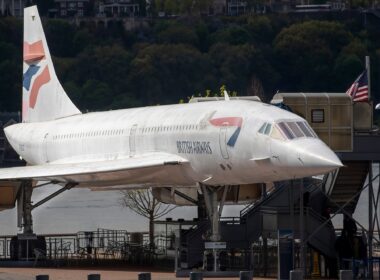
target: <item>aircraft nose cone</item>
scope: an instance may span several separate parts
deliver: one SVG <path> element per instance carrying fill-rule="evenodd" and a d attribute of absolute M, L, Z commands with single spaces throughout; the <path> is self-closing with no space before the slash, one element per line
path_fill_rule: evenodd
<path fill-rule="evenodd" d="M 304 168 L 308 168 L 311 174 L 317 175 L 324 174 L 332 171 L 343 166 L 342 162 L 340 160 L 336 155 L 330 148 L 325 145 L 319 145 L 314 148 L 316 149 L 311 149 L 305 150 L 300 153 L 299 158 Z"/>

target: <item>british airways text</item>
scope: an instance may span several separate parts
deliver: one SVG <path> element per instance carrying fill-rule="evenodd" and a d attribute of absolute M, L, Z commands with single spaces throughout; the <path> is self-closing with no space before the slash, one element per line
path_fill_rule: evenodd
<path fill-rule="evenodd" d="M 177 149 L 178 153 L 189 154 L 212 154 L 212 150 L 210 146 L 210 142 L 206 141 L 178 141 L 176 142 L 177 146 Z"/>

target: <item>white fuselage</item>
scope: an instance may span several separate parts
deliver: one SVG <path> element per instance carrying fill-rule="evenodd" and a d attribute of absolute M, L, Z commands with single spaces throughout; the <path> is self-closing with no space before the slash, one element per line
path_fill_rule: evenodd
<path fill-rule="evenodd" d="M 17 153 L 31 165 L 107 161 L 111 164 L 113 160 L 137 156 L 149 153 L 160 152 L 175 154 L 189 161 L 194 172 L 186 175 L 184 179 L 174 181 L 179 185 L 189 185 L 189 181 L 193 183 L 202 182 L 208 185 L 233 185 L 275 181 L 303 177 L 325 173 L 336 168 L 339 161 L 330 149 L 317 137 L 300 137 L 290 140 L 276 127 L 276 123 L 283 121 L 298 122 L 305 122 L 305 120 L 296 115 L 276 107 L 259 102 L 234 100 L 147 107 L 94 113 L 81 114 L 52 121 L 33 123 L 22 123 L 13 125 L 5 129 L 7 138 Z M 173 183 L 168 176 L 158 175 L 154 183 L 163 185 Z M 258 131 L 266 123 L 272 124 L 270 132 L 265 133 Z M 129 180 L 124 181 L 119 179 L 118 184 L 132 184 L 137 183 Z M 111 185 L 108 180 L 104 185 Z M 101 186 L 103 182 L 97 182 Z"/>

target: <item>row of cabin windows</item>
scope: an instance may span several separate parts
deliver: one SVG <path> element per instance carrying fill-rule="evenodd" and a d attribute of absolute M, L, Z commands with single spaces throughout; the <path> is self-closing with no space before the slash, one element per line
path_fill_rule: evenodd
<path fill-rule="evenodd" d="M 131 130 L 123 129 L 118 129 L 114 130 L 110 130 L 96 131 L 76 133 L 64 134 L 55 135 L 53 136 L 53 140 L 69 139 L 76 138 L 80 138 L 100 136 L 109 136 L 126 134 L 126 133 Z M 199 125 L 174 125 L 172 126 L 152 127 L 140 128 L 139 131 L 141 133 L 164 132 L 169 131 L 177 131 L 190 130 L 199 129 Z"/>
<path fill-rule="evenodd" d="M 190 130 L 194 130 L 199 129 L 199 126 L 197 125 L 174 125 L 172 126 L 153 127 L 142 128 L 140 129 L 140 133 L 161 132 L 170 131 L 177 131 Z"/>

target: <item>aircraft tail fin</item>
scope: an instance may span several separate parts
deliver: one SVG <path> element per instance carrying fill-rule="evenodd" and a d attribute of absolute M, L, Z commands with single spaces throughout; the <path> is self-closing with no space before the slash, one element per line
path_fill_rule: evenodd
<path fill-rule="evenodd" d="M 24 9 L 24 34 L 23 57 L 23 86 L 22 109 L 22 122 L 36 122 L 47 121 L 82 113 L 78 109 L 72 102 L 65 92 L 56 75 L 43 29 L 40 17 L 36 6 L 32 6 Z"/>

